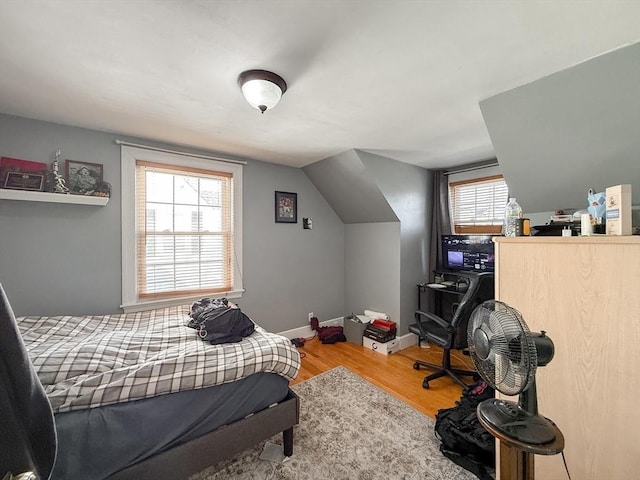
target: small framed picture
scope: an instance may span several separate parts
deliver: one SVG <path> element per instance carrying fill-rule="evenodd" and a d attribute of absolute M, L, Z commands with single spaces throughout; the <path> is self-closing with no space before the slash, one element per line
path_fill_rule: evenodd
<path fill-rule="evenodd" d="M 2 188 L 35 191 L 42 191 L 44 188 L 44 182 L 45 176 L 41 174 L 35 174 L 19 172 L 8 172 L 6 175 L 5 181 L 3 186 L 0 185 Z"/>
<path fill-rule="evenodd" d="M 67 183 L 70 193 L 74 194 L 91 195 L 95 192 L 97 186 L 102 183 L 103 177 L 103 165 L 101 164 L 77 161 L 73 160 L 66 160 L 65 166 Z"/>
<path fill-rule="evenodd" d="M 297 193 L 275 191 L 275 223 L 297 223 Z"/>

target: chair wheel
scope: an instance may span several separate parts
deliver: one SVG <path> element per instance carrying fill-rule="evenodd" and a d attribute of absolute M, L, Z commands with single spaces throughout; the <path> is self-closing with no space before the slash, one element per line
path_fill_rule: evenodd
<path fill-rule="evenodd" d="M 422 385 L 424 389 L 429 389 L 429 381 L 425 378 Z"/>
<path fill-rule="evenodd" d="M 420 370 L 420 364 L 416 362 L 416 363 L 413 364 L 413 368 L 416 370 Z"/>

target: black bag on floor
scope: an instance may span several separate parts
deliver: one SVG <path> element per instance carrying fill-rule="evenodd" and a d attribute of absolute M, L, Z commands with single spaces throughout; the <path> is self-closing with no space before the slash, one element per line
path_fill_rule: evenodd
<path fill-rule="evenodd" d="M 454 407 L 439 410 L 436 416 L 435 435 L 441 441 L 440 450 L 448 458 L 457 464 L 476 475 L 480 480 L 492 480 L 495 466 L 495 439 L 480 423 L 476 415 L 476 410 L 479 403 L 486 399 L 494 397 L 495 391 L 483 381 L 479 381 L 465 390 L 461 398 Z"/>

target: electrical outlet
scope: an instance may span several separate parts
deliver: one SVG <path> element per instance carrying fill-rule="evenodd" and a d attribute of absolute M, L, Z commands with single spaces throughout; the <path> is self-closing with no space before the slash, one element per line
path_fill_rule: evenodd
<path fill-rule="evenodd" d="M 310 323 L 313 317 L 314 317 L 314 313 L 313 312 L 309 312 L 308 315 L 308 319 Z"/>

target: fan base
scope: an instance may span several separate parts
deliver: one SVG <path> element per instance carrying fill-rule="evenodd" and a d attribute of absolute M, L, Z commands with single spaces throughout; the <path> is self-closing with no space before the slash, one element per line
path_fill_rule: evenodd
<path fill-rule="evenodd" d="M 505 437 L 525 444 L 540 445 L 546 444 L 554 441 L 556 437 L 555 430 L 551 421 L 539 415 L 535 415 L 522 409 L 514 402 L 506 401 L 498 399 L 489 399 L 480 403 L 477 410 L 477 413 L 483 421 Z"/>

